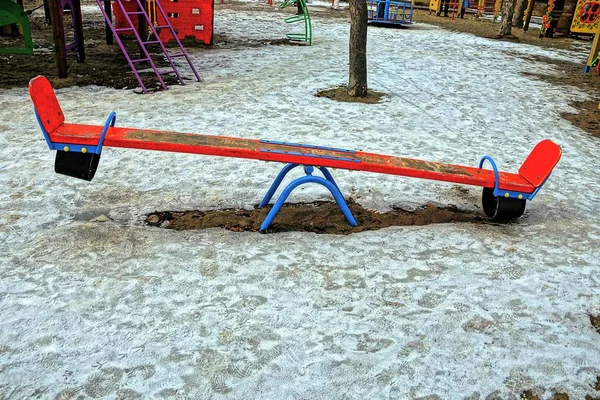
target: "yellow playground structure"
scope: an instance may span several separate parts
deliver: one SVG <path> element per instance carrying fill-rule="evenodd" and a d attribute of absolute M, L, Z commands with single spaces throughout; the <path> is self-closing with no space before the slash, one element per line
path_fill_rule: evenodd
<path fill-rule="evenodd" d="M 486 17 L 487 16 L 492 17 L 495 22 L 500 14 L 502 0 L 469 0 L 467 9 L 471 9 L 476 10 L 476 18 Z M 463 0 L 429 0 L 429 11 L 431 15 L 432 11 L 438 15 L 445 11 L 443 9 L 446 2 L 448 5 L 448 12 L 451 12 L 453 18 L 457 15 L 461 15 L 461 11 L 463 7 Z"/>

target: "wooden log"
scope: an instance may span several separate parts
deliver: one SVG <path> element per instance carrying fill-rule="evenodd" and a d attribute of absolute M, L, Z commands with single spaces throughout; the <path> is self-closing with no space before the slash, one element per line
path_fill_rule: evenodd
<path fill-rule="evenodd" d="M 73 9 L 71 11 L 74 27 L 75 42 L 77 45 L 77 63 L 84 63 L 86 58 L 83 31 L 82 17 L 81 6 L 80 0 L 72 0 L 72 5 Z"/>
<path fill-rule="evenodd" d="M 529 0 L 529 1 L 526 13 L 525 20 L 524 24 L 523 29 L 525 32 L 528 31 L 529 26 L 533 11 L 534 6 L 535 4 L 535 0 Z"/>
<path fill-rule="evenodd" d="M 60 4 L 60 0 L 48 0 L 48 4 L 52 23 L 52 28 L 58 72 L 58 78 L 68 78 L 67 57 L 64 24 L 62 13 L 62 8 Z"/>

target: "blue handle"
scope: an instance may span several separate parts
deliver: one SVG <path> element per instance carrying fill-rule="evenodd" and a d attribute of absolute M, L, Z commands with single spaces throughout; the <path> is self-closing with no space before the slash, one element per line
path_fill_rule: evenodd
<path fill-rule="evenodd" d="M 492 157 L 486 155 L 481 158 L 478 168 L 481 169 L 483 165 L 486 160 L 489 161 L 493 169 L 494 173 L 495 180 L 494 185 L 494 196 L 499 196 L 499 174 L 497 166 L 495 162 Z"/>

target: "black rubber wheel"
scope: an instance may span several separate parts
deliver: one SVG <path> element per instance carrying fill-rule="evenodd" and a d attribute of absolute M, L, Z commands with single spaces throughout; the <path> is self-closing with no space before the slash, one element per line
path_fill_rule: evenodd
<path fill-rule="evenodd" d="M 482 203 L 484 212 L 488 218 L 493 221 L 507 221 L 521 217 L 525 211 L 526 205 L 526 200 L 524 199 L 507 198 L 494 196 L 494 190 L 491 188 L 484 188 L 482 195 Z"/>
<path fill-rule="evenodd" d="M 55 163 L 55 172 L 61 174 L 89 181 L 92 180 L 97 170 L 100 158 L 100 154 L 90 153 L 86 153 L 71 151 L 65 151 L 59 150 L 56 152 Z"/>

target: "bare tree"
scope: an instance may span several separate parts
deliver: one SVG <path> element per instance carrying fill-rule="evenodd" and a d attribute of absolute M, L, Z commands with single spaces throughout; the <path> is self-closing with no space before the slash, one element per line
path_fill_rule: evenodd
<path fill-rule="evenodd" d="M 527 0 L 517 0 L 517 3 L 515 9 L 514 15 L 512 19 L 512 26 L 515 27 L 522 28 L 524 24 L 523 20 L 526 8 L 527 8 L 528 2 Z"/>
<path fill-rule="evenodd" d="M 500 38 L 511 35 L 512 23 L 516 0 L 502 0 L 502 19 L 498 36 Z"/>
<path fill-rule="evenodd" d="M 367 95 L 367 65 L 366 56 L 367 34 L 367 26 L 368 18 L 366 0 L 349 0 L 349 8 L 351 20 L 351 24 L 349 44 L 349 73 L 348 94 L 353 97 L 363 97 Z"/>

